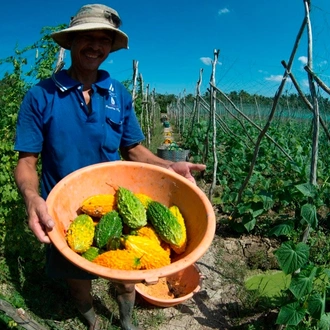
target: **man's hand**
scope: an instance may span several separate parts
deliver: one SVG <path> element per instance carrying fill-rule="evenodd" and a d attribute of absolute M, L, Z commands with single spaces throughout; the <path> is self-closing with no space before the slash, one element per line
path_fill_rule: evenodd
<path fill-rule="evenodd" d="M 48 235 L 48 231 L 52 229 L 55 225 L 54 221 L 48 213 L 47 206 L 45 200 L 39 196 L 37 196 L 27 202 L 28 222 L 29 227 L 34 234 L 40 242 L 48 244 L 51 243 Z"/>
<path fill-rule="evenodd" d="M 196 184 L 196 182 L 192 174 L 193 171 L 198 171 L 200 172 L 205 170 L 206 169 L 206 165 L 202 164 L 196 164 L 188 162 L 173 162 L 168 168 L 168 169 L 173 171 L 189 180 L 190 181 Z"/>

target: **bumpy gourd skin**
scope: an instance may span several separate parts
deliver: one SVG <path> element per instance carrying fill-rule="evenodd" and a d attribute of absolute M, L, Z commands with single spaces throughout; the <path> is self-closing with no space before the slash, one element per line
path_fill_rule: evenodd
<path fill-rule="evenodd" d="M 92 246 L 95 230 L 94 224 L 92 218 L 88 215 L 82 214 L 77 216 L 70 225 L 67 231 L 66 236 L 68 244 L 72 250 L 78 253 L 83 253 L 89 249 Z"/>
<path fill-rule="evenodd" d="M 163 241 L 160 237 L 156 232 L 154 228 L 149 224 L 147 224 L 147 225 L 136 230 L 131 231 L 131 234 L 143 237 L 146 237 L 152 240 L 153 240 L 161 246 L 168 254 L 169 256 L 171 253 L 171 248 L 169 244 Z"/>
<path fill-rule="evenodd" d="M 162 241 L 161 239 L 154 229 L 151 225 L 147 224 L 146 226 L 142 227 L 137 230 L 132 230 L 130 234 L 142 237 L 146 237 L 156 242 L 160 245 Z"/>
<path fill-rule="evenodd" d="M 117 203 L 118 211 L 121 216 L 124 223 L 129 227 L 135 229 L 145 226 L 147 223 L 146 209 L 139 199 L 135 196 L 133 192 L 123 187 L 119 187 L 117 191 Z"/>
<path fill-rule="evenodd" d="M 99 248 L 95 247 L 91 246 L 93 247 L 90 247 L 87 251 L 82 254 L 82 257 L 90 261 L 92 261 L 98 256 L 100 252 Z"/>
<path fill-rule="evenodd" d="M 94 195 L 90 197 L 83 201 L 81 208 L 82 212 L 91 216 L 100 218 L 101 217 L 107 213 L 111 211 L 116 209 L 116 202 L 115 195 L 107 194 L 97 194 L 99 195 Z"/>
<path fill-rule="evenodd" d="M 95 232 L 94 239 L 95 243 L 98 248 L 103 248 L 108 243 L 109 239 L 110 239 L 114 237 L 120 237 L 122 233 L 123 229 L 122 221 L 119 215 L 116 211 L 111 211 L 102 216 L 100 220 L 95 227 Z"/>
<path fill-rule="evenodd" d="M 145 194 L 141 193 L 135 193 L 135 196 L 138 197 L 138 198 L 144 206 L 145 208 L 146 209 L 147 209 L 148 205 L 152 200 L 152 198 Z"/>
<path fill-rule="evenodd" d="M 113 250 L 105 252 L 96 257 L 93 261 L 95 263 L 102 266 L 114 269 L 127 270 L 137 270 L 141 269 L 141 265 L 140 260 L 133 251 L 123 250 Z"/>
<path fill-rule="evenodd" d="M 160 268 L 169 265 L 171 262 L 170 258 L 168 254 L 157 242 L 146 237 L 142 237 L 133 235 L 127 235 L 122 238 L 122 243 L 127 251 L 131 251 L 140 259 L 141 265 L 141 269 L 151 269 Z"/>
<path fill-rule="evenodd" d="M 147 211 L 148 220 L 149 220 L 163 241 L 167 242 L 172 246 L 180 247 L 180 243 L 183 238 L 183 230 L 177 219 L 169 209 L 169 208 L 162 204 L 156 201 L 153 201 L 149 203 Z"/>
<path fill-rule="evenodd" d="M 173 250 L 178 254 L 180 254 L 184 252 L 186 248 L 187 242 L 187 238 L 185 222 L 183 217 L 178 206 L 174 205 L 169 208 L 169 209 L 176 218 L 182 229 L 182 238 L 178 244 L 176 245 L 170 245 Z"/>

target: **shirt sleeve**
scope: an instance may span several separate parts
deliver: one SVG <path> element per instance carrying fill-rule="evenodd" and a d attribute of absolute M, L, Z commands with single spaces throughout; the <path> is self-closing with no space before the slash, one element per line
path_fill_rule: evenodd
<path fill-rule="evenodd" d="M 123 94 L 123 100 L 122 100 L 124 108 L 124 121 L 123 126 L 124 124 L 122 139 L 120 145 L 122 147 L 128 147 L 135 144 L 144 141 L 145 137 L 143 133 L 134 108 L 132 102 L 132 98 L 130 94 L 123 85 L 122 89 L 123 89 L 122 96 Z"/>
<path fill-rule="evenodd" d="M 14 150 L 18 151 L 36 153 L 40 153 L 42 149 L 43 140 L 42 127 L 42 117 L 40 109 L 40 102 L 37 101 L 36 94 L 38 90 L 37 87 L 34 87 L 30 90 L 29 90 L 23 99 L 18 115 L 16 127 L 16 135 L 15 139 Z"/>

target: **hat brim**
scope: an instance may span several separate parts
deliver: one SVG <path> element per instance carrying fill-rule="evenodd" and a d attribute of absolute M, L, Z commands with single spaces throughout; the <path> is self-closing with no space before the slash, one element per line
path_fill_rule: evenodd
<path fill-rule="evenodd" d="M 97 30 L 107 30 L 115 32 L 115 36 L 110 53 L 122 49 L 128 49 L 128 37 L 125 33 L 120 30 L 105 24 L 99 23 L 84 23 L 86 24 L 81 24 L 67 28 L 57 32 L 52 33 L 51 36 L 57 44 L 64 48 L 69 50 L 71 47 L 71 41 L 70 34 L 77 32 Z"/>

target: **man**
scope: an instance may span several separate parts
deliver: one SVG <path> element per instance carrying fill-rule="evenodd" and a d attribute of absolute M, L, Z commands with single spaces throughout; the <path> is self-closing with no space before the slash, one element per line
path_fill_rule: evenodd
<path fill-rule="evenodd" d="M 19 158 L 15 173 L 16 183 L 24 198 L 28 214 L 29 227 L 41 243 L 50 243 L 47 232 L 55 225 L 47 211 L 45 199 L 57 182 L 70 173 L 82 167 L 101 162 L 119 160 L 121 155 L 124 160 L 144 162 L 164 167 L 174 171 L 194 182 L 191 171 L 201 171 L 205 169 L 204 165 L 185 162 L 174 163 L 160 158 L 140 144 L 144 137 L 133 109 L 131 96 L 121 83 L 111 78 L 109 74 L 99 68 L 110 53 L 128 47 L 128 36 L 119 29 L 121 23 L 118 13 L 113 9 L 103 5 L 95 4 L 83 6 L 71 20 L 69 28 L 52 34 L 53 39 L 62 47 L 71 51 L 71 67 L 67 70 L 63 70 L 33 87 L 24 97 L 18 117 L 15 150 L 19 151 Z M 103 329 L 93 309 L 91 290 L 91 281 L 95 276 L 88 274 L 67 261 L 53 246 L 48 244 L 46 273 L 51 277 L 66 279 L 72 297 L 77 307 L 89 323 L 89 330 Z M 121 327 L 125 330 L 138 329 L 130 322 L 135 299 L 134 284 L 117 284 L 118 299 Z M 41 197 L 39 193 L 39 180 L 37 172 L 39 154 L 42 162 Z"/>

